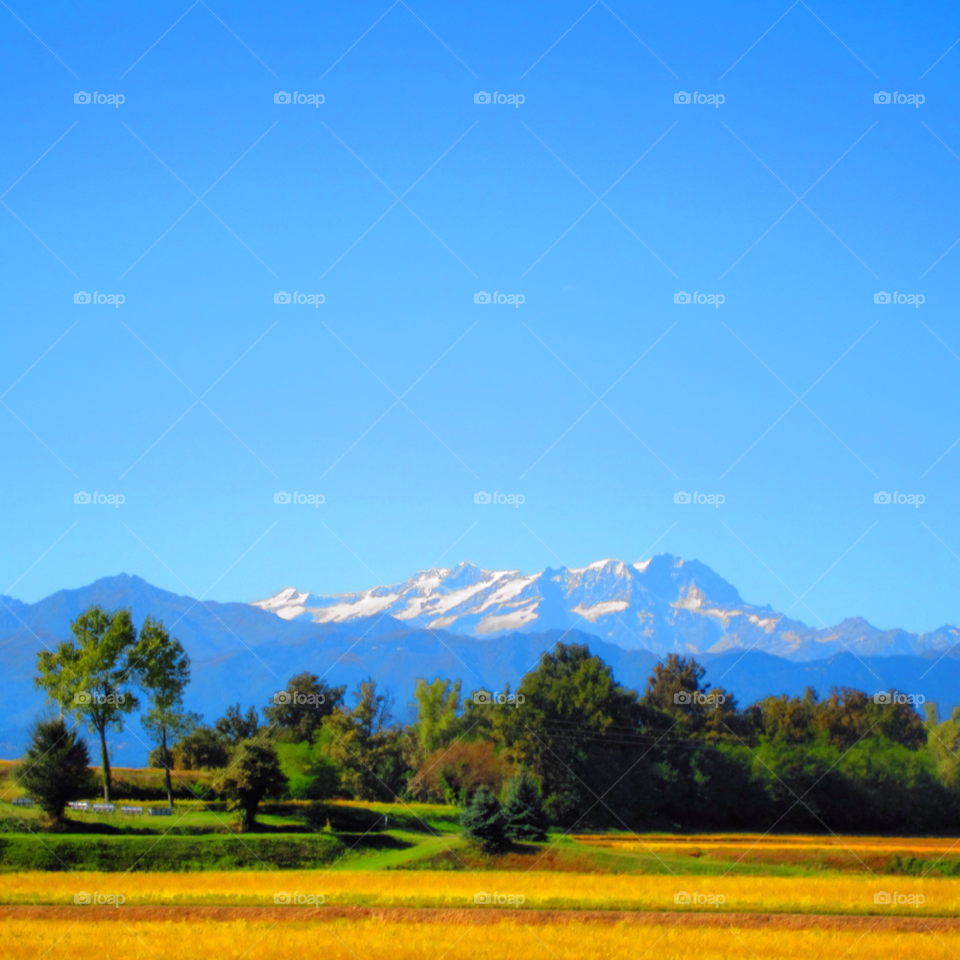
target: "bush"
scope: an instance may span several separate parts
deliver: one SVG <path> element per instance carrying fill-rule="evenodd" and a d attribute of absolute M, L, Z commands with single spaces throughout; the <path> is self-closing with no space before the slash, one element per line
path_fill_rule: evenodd
<path fill-rule="evenodd" d="M 496 852 L 506 847 L 505 822 L 501 804 L 485 785 L 477 790 L 464 810 L 461 819 L 463 833 L 466 838 L 478 843 L 485 852 Z"/>

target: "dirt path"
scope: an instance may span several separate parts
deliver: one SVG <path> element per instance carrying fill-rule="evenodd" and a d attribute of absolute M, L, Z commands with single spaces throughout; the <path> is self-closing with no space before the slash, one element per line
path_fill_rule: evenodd
<path fill-rule="evenodd" d="M 605 924 L 624 922 L 645 925 L 787 929 L 828 929 L 918 932 L 960 931 L 960 918 L 909 916 L 883 916 L 702 912 L 645 912 L 475 909 L 374 908 L 332 905 L 317 909 L 288 907 L 131 906 L 117 908 L 89 906 L 0 906 L 0 921 L 26 920 L 121 921 L 225 922 L 242 920 L 249 922 L 305 922 L 343 919 L 356 921 L 373 920 L 390 923 L 496 924 L 503 921 L 535 925 L 575 922 Z"/>

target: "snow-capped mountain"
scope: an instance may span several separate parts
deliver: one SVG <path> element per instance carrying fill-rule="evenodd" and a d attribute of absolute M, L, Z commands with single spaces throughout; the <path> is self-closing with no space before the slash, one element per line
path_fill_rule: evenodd
<path fill-rule="evenodd" d="M 339 624 L 371 616 L 392 617 L 412 629 L 441 629 L 462 635 L 488 638 L 515 631 L 581 630 L 628 649 L 646 649 L 654 653 L 718 653 L 740 649 L 754 649 L 795 660 L 816 660 L 847 650 L 863 655 L 911 654 L 949 649 L 960 640 L 958 628 L 946 626 L 930 634 L 911 634 L 899 629 L 880 631 L 860 618 L 847 619 L 837 627 L 816 630 L 771 609 L 745 603 L 734 587 L 702 563 L 664 554 L 632 564 L 608 558 L 574 570 L 563 567 L 525 576 L 517 570 L 487 571 L 465 562 L 456 567 L 425 570 L 404 583 L 330 597 L 288 589 L 253 604 L 286 620 L 305 618 L 318 623 Z"/>

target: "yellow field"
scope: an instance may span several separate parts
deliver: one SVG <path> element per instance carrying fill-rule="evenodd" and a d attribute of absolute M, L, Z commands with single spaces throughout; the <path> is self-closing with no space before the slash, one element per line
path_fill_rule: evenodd
<path fill-rule="evenodd" d="M 588 845 L 634 852 L 655 851 L 686 852 L 693 849 L 738 852 L 744 850 L 756 851 L 849 852 L 870 854 L 881 853 L 908 853 L 933 858 L 946 853 L 960 854 L 960 838 L 918 838 L 787 835 L 753 834 L 685 835 L 642 834 L 618 836 L 585 834 L 572 836 L 577 841 Z"/>
<path fill-rule="evenodd" d="M 802 957 L 806 960 L 864 960 L 960 956 L 960 933 L 950 932 L 904 934 L 895 931 L 758 929 L 743 927 L 692 927 L 661 925 L 560 923 L 529 926 L 511 922 L 492 925 L 385 923 L 376 919 L 357 922 L 336 920 L 326 923 L 292 923 L 244 922 L 208 923 L 104 922 L 86 923 L 23 921 L 0 921 L 0 960 L 39 957 L 47 952 L 57 960 L 127 960 L 156 957 L 166 960 L 193 960 L 215 956 L 219 960 L 287 960 L 291 957 L 323 956 L 327 960 L 439 960 L 500 960 L 504 957 L 555 957 L 561 960 L 610 960 L 616 958 L 668 957 L 672 960 L 724 960 L 731 957 L 747 960 L 775 960 Z"/>
<path fill-rule="evenodd" d="M 523 908 L 618 910 L 716 910 L 714 906 L 675 902 L 678 894 L 721 897 L 723 912 L 829 913 L 922 916 L 960 916 L 960 880 L 937 878 L 874 877 L 867 875 L 838 875 L 823 877 L 660 876 L 488 871 L 481 873 L 415 870 L 411 871 L 285 871 L 109 874 L 86 872 L 0 874 L 0 904 L 72 905 L 78 892 L 123 896 L 125 906 L 180 905 L 274 906 L 276 894 L 322 895 L 329 906 L 349 904 L 388 907 L 473 907 L 478 893 L 523 896 Z M 875 894 L 888 893 L 892 902 L 877 904 Z M 916 900 L 897 903 L 894 894 Z"/>

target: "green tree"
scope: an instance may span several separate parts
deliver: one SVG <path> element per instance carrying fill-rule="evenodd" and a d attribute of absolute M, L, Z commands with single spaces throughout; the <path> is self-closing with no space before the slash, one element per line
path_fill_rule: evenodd
<path fill-rule="evenodd" d="M 461 734 L 463 726 L 460 718 L 462 681 L 436 678 L 431 684 L 424 679 L 417 679 L 415 693 L 418 704 L 417 733 L 422 754 L 427 755 L 438 749 L 447 745 Z"/>
<path fill-rule="evenodd" d="M 199 725 L 177 742 L 172 749 L 174 768 L 184 770 L 219 769 L 226 767 L 229 762 L 229 744 L 219 732 L 206 725 Z"/>
<path fill-rule="evenodd" d="M 703 683 L 705 668 L 694 659 L 670 653 L 664 662 L 656 664 L 640 704 L 645 708 L 648 725 L 670 731 L 675 735 L 702 735 L 710 739 L 736 739 L 749 737 L 753 731 L 750 717 L 739 713 L 736 698 L 722 687 L 711 688 L 710 683 Z"/>
<path fill-rule="evenodd" d="M 295 743 L 313 740 L 314 732 L 322 727 L 323 719 L 342 704 L 346 686 L 332 687 L 310 672 L 303 672 L 291 678 L 288 682 L 285 690 L 274 695 L 273 702 L 263 710 L 267 721 L 279 727 L 283 738 Z"/>
<path fill-rule="evenodd" d="M 464 836 L 468 839 L 478 843 L 485 852 L 498 852 L 506 847 L 505 819 L 499 800 L 487 787 L 480 787 L 473 795 L 461 815 L 461 823 Z"/>
<path fill-rule="evenodd" d="M 541 783 L 551 817 L 558 822 L 572 822 L 583 811 L 595 806 L 601 796 L 618 781 L 624 753 L 637 744 L 641 714 L 636 693 L 621 686 L 614 679 L 611 668 L 584 645 L 556 643 L 555 651 L 544 653 L 536 669 L 522 677 L 515 706 L 490 703 L 478 706 L 468 703 L 467 722 L 477 714 L 488 716 L 492 741 L 506 744 L 509 758 L 531 769 Z M 608 806 L 615 805 L 612 795 L 605 801 Z"/>
<path fill-rule="evenodd" d="M 249 832 L 256 824 L 257 808 L 265 795 L 280 796 L 287 790 L 287 780 L 282 771 L 276 750 L 270 741 L 240 741 L 234 750 L 229 765 L 215 781 L 215 788 L 225 794 L 232 808 L 241 811 L 241 832 Z"/>
<path fill-rule="evenodd" d="M 139 641 L 133 651 L 131 661 L 140 685 L 147 695 L 150 709 L 141 719 L 142 724 L 154 740 L 159 750 L 157 755 L 163 767 L 169 806 L 173 810 L 174 802 L 170 770 L 172 758 L 168 745 L 188 735 L 200 720 L 198 715 L 185 711 L 183 704 L 183 692 L 190 679 L 190 660 L 177 638 L 171 638 L 161 622 L 156 622 L 147 617 L 141 629 Z"/>
<path fill-rule="evenodd" d="M 79 799 L 90 782 L 89 757 L 86 742 L 78 737 L 75 729 L 68 730 L 63 719 L 38 720 L 32 731 L 29 745 L 21 761 L 20 774 L 21 780 L 30 795 L 37 799 L 40 808 L 55 828 L 62 823 L 66 803 Z"/>
<path fill-rule="evenodd" d="M 321 737 L 328 745 L 328 752 L 340 769 L 343 787 L 356 799 L 389 801 L 397 796 L 409 771 L 403 759 L 400 732 L 391 725 L 390 696 L 377 692 L 376 684 L 371 678 L 360 684 L 354 694 L 357 703 L 351 711 L 342 706 L 325 718 Z"/>
<path fill-rule="evenodd" d="M 38 675 L 34 681 L 61 710 L 68 709 L 87 722 L 90 729 L 98 734 L 100 742 L 101 770 L 104 799 L 110 800 L 110 768 L 106 737 L 107 728 L 119 733 L 123 728 L 123 716 L 140 706 L 134 695 L 125 685 L 130 681 L 132 673 L 130 654 L 136 643 L 137 635 L 128 610 L 120 610 L 110 613 L 97 606 L 92 606 L 71 624 L 73 641 L 59 644 L 56 653 L 45 651 L 38 653 Z"/>
<path fill-rule="evenodd" d="M 518 840 L 541 841 L 546 840 L 548 823 L 544 810 L 541 795 L 536 785 L 524 771 L 520 776 L 511 781 L 508 789 L 506 802 L 503 809 L 505 820 L 505 832 L 508 837 Z"/>
<path fill-rule="evenodd" d="M 224 716 L 215 720 L 215 729 L 230 746 L 235 746 L 244 740 L 256 738 L 260 728 L 258 713 L 256 707 L 251 706 L 245 714 L 241 713 L 240 704 L 238 703 L 234 706 L 229 706 Z"/>

